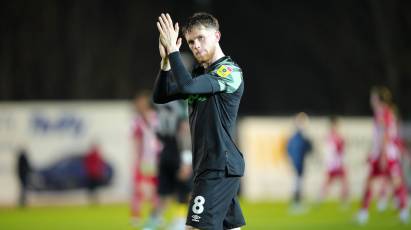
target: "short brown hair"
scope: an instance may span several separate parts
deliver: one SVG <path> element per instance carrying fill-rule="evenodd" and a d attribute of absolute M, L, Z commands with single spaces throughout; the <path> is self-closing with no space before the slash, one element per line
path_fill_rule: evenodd
<path fill-rule="evenodd" d="M 208 13 L 202 12 L 201 12 L 193 14 L 191 17 L 189 17 L 187 22 L 185 26 L 182 27 L 182 33 L 185 34 L 193 28 L 197 26 L 201 26 L 201 25 L 207 28 L 213 28 L 217 30 L 219 30 L 219 23 L 217 19 L 212 15 Z"/>

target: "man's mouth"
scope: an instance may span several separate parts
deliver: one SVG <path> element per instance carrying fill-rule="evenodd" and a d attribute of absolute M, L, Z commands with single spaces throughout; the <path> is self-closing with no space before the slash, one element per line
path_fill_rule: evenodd
<path fill-rule="evenodd" d="M 203 51 L 199 51 L 198 53 L 197 51 L 197 56 L 202 56 L 207 52 Z"/>

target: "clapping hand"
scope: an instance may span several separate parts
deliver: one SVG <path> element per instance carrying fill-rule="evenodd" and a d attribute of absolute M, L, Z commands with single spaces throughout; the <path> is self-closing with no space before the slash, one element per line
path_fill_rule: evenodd
<path fill-rule="evenodd" d="M 160 34 L 159 41 L 160 54 L 163 59 L 166 58 L 166 55 L 176 51 L 179 51 L 180 48 L 182 43 L 182 39 L 178 37 L 179 33 L 179 26 L 176 22 L 173 26 L 173 22 L 169 14 L 168 13 L 166 14 L 161 14 L 158 19 L 157 26 L 158 29 Z"/>

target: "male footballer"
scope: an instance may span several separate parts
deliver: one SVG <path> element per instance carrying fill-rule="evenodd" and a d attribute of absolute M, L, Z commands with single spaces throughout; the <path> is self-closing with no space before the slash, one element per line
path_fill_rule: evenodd
<path fill-rule="evenodd" d="M 234 142 L 234 129 L 240 102 L 244 88 L 242 70 L 231 58 L 223 53 L 219 43 L 221 36 L 217 19 L 209 13 L 197 13 L 190 17 L 187 23 L 182 29 L 182 33 L 199 66 L 189 73 L 184 66 L 179 51 L 183 39 L 179 38 L 179 23 L 174 24 L 169 14 L 161 14 L 156 25 L 160 33 L 159 42 L 159 48 L 161 59 L 161 69 L 155 82 L 153 97 L 155 103 L 164 103 L 179 99 L 186 99 L 189 104 L 189 114 L 190 130 L 192 139 L 194 183 L 193 191 L 186 223 L 186 230 L 200 229 L 205 230 L 239 229 L 246 224 L 237 198 L 237 194 L 240 186 L 240 179 L 244 172 L 244 161 L 243 156 Z"/>

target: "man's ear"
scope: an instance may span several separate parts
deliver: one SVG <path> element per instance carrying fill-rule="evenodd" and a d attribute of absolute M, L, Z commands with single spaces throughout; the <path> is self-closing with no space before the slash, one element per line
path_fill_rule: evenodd
<path fill-rule="evenodd" d="M 218 40 L 219 42 L 221 38 L 221 34 L 220 31 L 216 31 L 215 34 L 217 42 Z"/>

